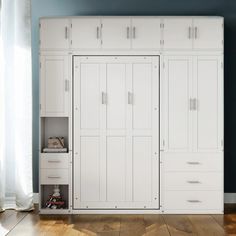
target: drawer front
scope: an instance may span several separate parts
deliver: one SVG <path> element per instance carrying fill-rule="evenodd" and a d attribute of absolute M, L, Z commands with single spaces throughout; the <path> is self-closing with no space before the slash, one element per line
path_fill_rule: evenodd
<path fill-rule="evenodd" d="M 218 172 L 203 173 L 205 172 L 182 172 L 184 173 L 176 172 L 166 172 L 165 175 L 164 180 L 164 184 L 165 190 L 177 190 L 175 191 L 182 190 L 206 190 L 204 191 L 213 190 L 222 190 L 223 188 L 223 174 L 222 172 L 216 173 Z"/>
<path fill-rule="evenodd" d="M 165 156 L 164 159 L 164 165 L 165 171 L 190 171 L 188 172 L 197 171 L 216 171 L 220 172 L 223 171 L 223 157 L 197 157 L 199 156 L 193 157 L 183 157 L 179 156 L 173 157 Z"/>
<path fill-rule="evenodd" d="M 220 209 L 222 208 L 223 200 L 223 192 L 221 191 L 165 191 L 165 197 L 164 195 L 165 202 L 164 206 L 166 210 L 209 210 Z"/>
<path fill-rule="evenodd" d="M 41 164 L 41 168 L 53 169 L 62 168 L 60 169 L 64 168 L 66 169 L 68 168 L 69 160 L 68 162 L 68 157 L 66 157 L 62 156 L 62 157 L 55 155 L 49 157 L 48 156 L 46 157 L 42 157 L 40 158 Z"/>
<path fill-rule="evenodd" d="M 40 172 L 41 180 L 41 184 L 69 184 L 69 179 L 68 170 L 66 169 L 41 169 L 41 174 Z"/>

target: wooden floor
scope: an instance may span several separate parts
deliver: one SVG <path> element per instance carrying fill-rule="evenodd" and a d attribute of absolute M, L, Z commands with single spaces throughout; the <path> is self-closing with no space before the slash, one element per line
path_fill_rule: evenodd
<path fill-rule="evenodd" d="M 47 215 L 39 216 L 36 210 L 30 213 L 22 212 L 16 212 L 13 210 L 8 210 L 3 213 L 0 213 L 0 236 L 6 235 L 15 236 L 31 236 L 41 235 L 58 236 L 91 235 L 114 236 L 120 235 L 125 236 L 134 236 L 145 235 L 150 236 L 154 235 L 163 236 L 174 235 L 172 236 L 197 235 L 209 236 L 228 235 L 236 235 L 236 205 L 226 205 L 225 209 L 226 215 L 94 215 L 52 216 Z"/>

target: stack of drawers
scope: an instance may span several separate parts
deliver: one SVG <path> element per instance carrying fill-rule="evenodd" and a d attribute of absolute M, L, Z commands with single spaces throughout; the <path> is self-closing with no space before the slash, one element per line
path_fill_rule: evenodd
<path fill-rule="evenodd" d="M 67 153 L 45 153 L 41 154 L 40 163 L 41 172 L 40 173 L 40 181 L 41 185 L 50 185 L 54 184 L 63 185 L 69 184 L 69 154 Z"/>
<path fill-rule="evenodd" d="M 222 213 L 223 209 L 223 153 L 195 154 L 177 154 L 163 153 L 163 161 L 164 173 L 162 182 L 163 190 L 162 200 L 163 202 L 163 213 L 200 213 L 204 214 L 209 212 Z"/>

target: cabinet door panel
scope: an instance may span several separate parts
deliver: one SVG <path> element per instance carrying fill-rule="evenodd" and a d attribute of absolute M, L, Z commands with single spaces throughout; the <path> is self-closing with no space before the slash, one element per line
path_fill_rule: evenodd
<path fill-rule="evenodd" d="M 69 84 L 68 75 L 68 56 L 41 56 L 41 71 L 40 75 L 41 79 L 41 116 L 67 116 L 69 108 Z"/>
<path fill-rule="evenodd" d="M 124 137 L 107 137 L 107 201 L 119 202 L 124 201 L 125 201 L 125 192 L 126 160 L 126 138 Z"/>
<path fill-rule="evenodd" d="M 107 64 L 107 80 L 106 78 L 107 84 L 107 129 L 125 129 L 126 123 L 126 113 L 125 115 L 126 109 L 126 65 L 121 63 L 115 63 L 113 64 Z"/>
<path fill-rule="evenodd" d="M 133 191 L 133 197 L 134 201 L 141 202 L 150 202 L 152 199 L 152 186 L 151 188 L 152 182 L 152 138 L 150 137 L 133 137 Z"/>
<path fill-rule="evenodd" d="M 133 120 L 133 129 L 151 129 L 152 125 L 152 65 L 151 63 L 147 64 L 143 63 L 134 63 L 133 66 Z"/>
<path fill-rule="evenodd" d="M 214 19 L 204 18 L 197 18 L 199 19 L 194 19 L 194 49 L 223 49 L 223 19 L 221 18 L 217 19 L 213 18 Z"/>
<path fill-rule="evenodd" d="M 40 22 L 40 49 L 54 49 L 58 50 L 63 49 L 68 49 L 69 47 L 69 20 L 67 19 L 41 19 Z"/>
<path fill-rule="evenodd" d="M 92 63 L 90 64 L 81 64 L 80 71 L 81 69 L 80 92 L 80 99 L 81 115 L 81 119 L 80 126 L 81 124 L 81 129 L 99 129 L 100 125 L 99 119 L 98 119 L 100 112 L 100 106 L 101 102 L 100 93 L 100 68 L 99 64 Z"/>
<path fill-rule="evenodd" d="M 81 181 L 81 186 L 80 191 L 81 201 L 87 201 L 85 202 L 94 201 L 99 201 L 100 195 L 100 187 L 99 183 L 100 175 L 100 151 L 99 153 L 100 147 L 100 142 L 99 137 L 81 137 L 81 167 L 82 165 L 81 172 L 81 180 L 76 180 L 77 182 Z"/>
<path fill-rule="evenodd" d="M 119 18 L 113 17 L 111 18 L 103 18 L 102 21 L 102 48 L 105 49 L 130 49 L 131 45 L 131 36 L 130 27 L 131 21 L 130 23 L 130 18 L 123 18 L 125 17 Z"/>
<path fill-rule="evenodd" d="M 137 17 L 139 18 L 132 18 L 132 48 L 135 49 L 159 49 L 160 47 L 161 32 L 160 29 L 160 19 L 156 18 L 141 18 Z"/>
<path fill-rule="evenodd" d="M 197 151 L 217 151 L 222 149 L 221 145 L 223 120 L 222 103 L 222 74 L 221 61 L 220 57 L 208 57 L 200 56 L 195 59 L 195 66 L 196 70 L 194 74 L 196 75 L 194 82 L 195 82 L 194 91 L 195 91 L 197 100 L 194 126 L 195 124 L 195 132 L 194 136 L 196 139 L 194 143 Z"/>
<path fill-rule="evenodd" d="M 71 35 L 71 47 L 74 49 L 96 49 L 101 47 L 101 33 L 100 29 L 101 25 L 101 21 L 100 18 L 81 18 L 77 19 L 73 19 L 71 20 L 72 24 Z"/>
<path fill-rule="evenodd" d="M 166 57 L 165 60 L 164 79 L 163 79 L 166 86 L 164 106 L 166 111 L 164 120 L 165 124 L 165 137 L 166 145 L 165 150 L 172 151 L 188 151 L 191 147 L 191 121 L 189 105 L 189 101 L 191 90 L 191 84 L 192 76 L 191 78 L 192 68 L 192 61 L 190 57 L 175 56 L 177 57 Z"/>
<path fill-rule="evenodd" d="M 190 30 L 191 30 L 192 26 L 192 18 L 165 18 L 164 21 L 164 28 L 163 32 L 164 42 L 164 49 L 192 49 L 192 38 Z"/>

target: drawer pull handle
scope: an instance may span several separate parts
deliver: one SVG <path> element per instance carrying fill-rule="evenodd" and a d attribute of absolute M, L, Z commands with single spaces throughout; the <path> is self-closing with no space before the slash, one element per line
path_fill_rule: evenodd
<path fill-rule="evenodd" d="M 201 163 L 199 162 L 187 162 L 187 164 L 194 165 L 199 165 Z"/>
<path fill-rule="evenodd" d="M 48 160 L 48 163 L 60 163 L 62 161 L 58 160 Z"/>
<path fill-rule="evenodd" d="M 190 203 L 200 203 L 202 201 L 196 200 L 186 200 Z"/>
<path fill-rule="evenodd" d="M 62 177 L 58 176 L 48 176 L 48 178 L 54 179 L 58 179 Z"/>
<path fill-rule="evenodd" d="M 200 184 L 200 181 L 187 181 L 187 183 L 194 184 Z"/>

